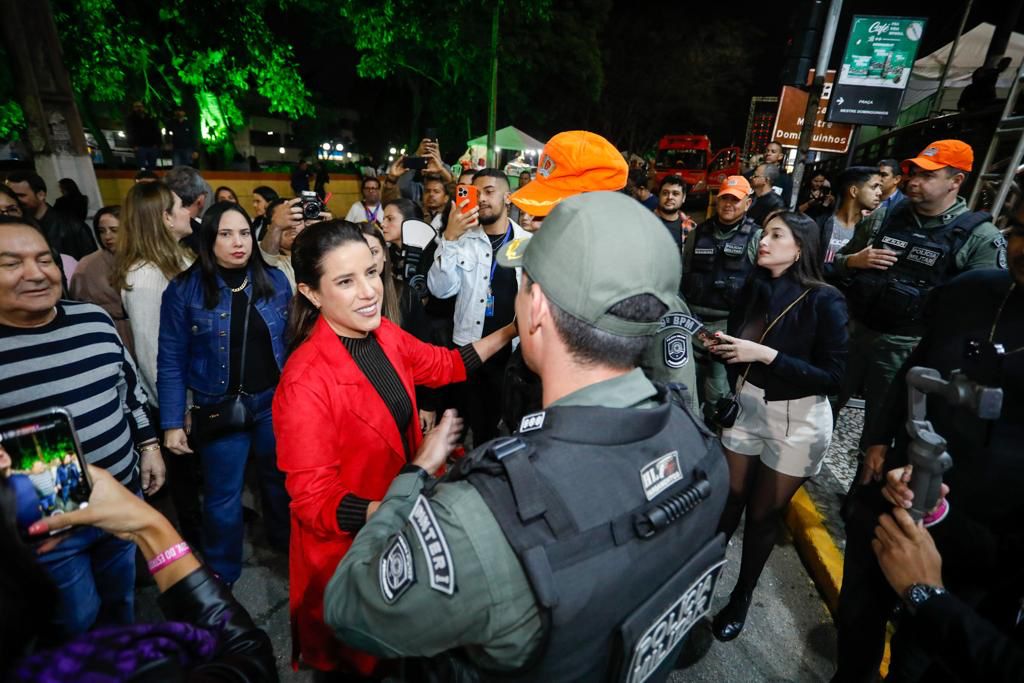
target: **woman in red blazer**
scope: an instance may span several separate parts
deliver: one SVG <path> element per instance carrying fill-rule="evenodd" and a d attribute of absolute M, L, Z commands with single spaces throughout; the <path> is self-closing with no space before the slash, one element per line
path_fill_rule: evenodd
<path fill-rule="evenodd" d="M 465 380 L 467 368 L 473 369 L 516 336 L 512 324 L 477 342 L 455 350 L 424 344 L 381 316 L 382 284 L 378 267 L 360 230 L 352 223 L 336 220 L 310 226 L 295 239 L 292 256 L 298 292 L 294 299 L 289 323 L 295 348 L 285 366 L 273 403 L 273 421 L 278 444 L 278 462 L 291 497 L 290 592 L 294 667 L 300 657 L 316 670 L 372 673 L 377 661 L 371 656 L 340 644 L 323 621 L 323 591 L 357 532 L 377 506 L 396 474 L 411 461 L 423 439 L 417 416 L 414 385 L 434 387 Z M 439 428 L 459 430 L 453 414 Z"/>

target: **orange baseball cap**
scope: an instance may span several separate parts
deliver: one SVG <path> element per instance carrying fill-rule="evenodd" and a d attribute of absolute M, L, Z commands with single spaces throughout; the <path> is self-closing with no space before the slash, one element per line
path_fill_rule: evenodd
<path fill-rule="evenodd" d="M 724 195 L 729 195 L 741 200 L 747 198 L 752 192 L 751 186 L 746 178 L 740 175 L 733 175 L 726 178 L 722 183 L 718 192 L 719 196 Z"/>
<path fill-rule="evenodd" d="M 516 191 L 510 197 L 511 201 L 523 211 L 533 216 L 546 216 L 558 203 L 567 198 L 584 192 L 621 190 L 626 184 L 628 173 L 628 165 L 619 151 L 607 140 L 601 136 L 587 131 L 568 131 L 557 134 L 546 143 L 539 160 L 536 178 L 523 188 Z"/>
<path fill-rule="evenodd" d="M 927 171 L 937 170 L 948 166 L 968 173 L 972 171 L 973 159 L 973 150 L 969 145 L 959 140 L 950 139 L 932 142 L 916 157 L 904 160 L 901 164 L 904 174 L 909 173 L 909 166 L 913 164 Z"/>

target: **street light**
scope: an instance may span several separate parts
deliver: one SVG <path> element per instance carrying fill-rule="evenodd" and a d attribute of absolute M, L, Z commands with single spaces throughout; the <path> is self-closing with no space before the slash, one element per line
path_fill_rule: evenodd
<path fill-rule="evenodd" d="M 279 147 L 278 152 L 283 155 L 286 151 L 284 147 Z"/>
<path fill-rule="evenodd" d="M 330 143 L 326 142 L 324 142 L 321 146 L 321 148 L 325 151 L 330 151 L 331 147 Z"/>
<path fill-rule="evenodd" d="M 389 150 L 389 153 L 393 155 L 397 153 L 397 151 L 395 147 L 391 147 Z"/>
<path fill-rule="evenodd" d="M 341 143 L 337 143 L 335 146 L 336 151 L 340 152 L 344 150 L 344 145 Z"/>
<path fill-rule="evenodd" d="M 391 154 L 388 158 L 389 163 L 394 161 L 394 156 L 392 155 Z"/>

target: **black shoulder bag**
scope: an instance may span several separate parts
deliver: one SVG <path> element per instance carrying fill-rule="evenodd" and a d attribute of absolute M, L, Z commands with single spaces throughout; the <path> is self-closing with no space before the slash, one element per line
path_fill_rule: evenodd
<path fill-rule="evenodd" d="M 738 395 L 745 381 L 752 365 L 748 363 L 744 372 L 736 386 L 736 390 L 728 396 L 720 399 L 716 402 L 714 413 L 712 417 L 713 426 L 719 430 L 730 428 L 735 424 L 740 409 Z M 770 331 L 779 321 L 809 293 L 811 289 L 807 289 L 783 310 L 766 328 L 757 343 L 762 344 Z"/>
<path fill-rule="evenodd" d="M 251 313 L 252 305 L 251 298 L 247 304 L 243 328 L 243 339 L 241 352 L 238 390 L 220 402 L 209 406 L 194 407 L 193 420 L 194 433 L 201 443 L 207 443 L 231 434 L 249 429 L 253 423 L 253 417 L 243 399 L 246 394 L 243 390 L 249 320 Z"/>

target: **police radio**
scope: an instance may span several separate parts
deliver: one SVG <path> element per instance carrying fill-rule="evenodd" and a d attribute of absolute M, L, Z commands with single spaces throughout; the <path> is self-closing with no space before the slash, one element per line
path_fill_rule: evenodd
<path fill-rule="evenodd" d="M 923 367 L 914 367 L 909 370 L 906 380 L 908 388 L 908 419 L 906 427 L 911 439 L 908 449 L 909 464 L 913 466 L 909 487 L 913 494 L 912 506 L 909 512 L 915 521 L 921 519 L 936 506 L 939 497 L 943 474 L 952 466 L 952 458 L 946 450 L 947 441 L 936 432 L 926 416 L 928 394 L 936 394 L 954 407 L 962 407 L 983 420 L 995 420 L 1000 416 L 1004 391 L 1000 388 L 983 386 L 971 380 L 962 372 L 954 371 L 948 381 L 942 379 L 940 373 L 935 369 Z"/>

